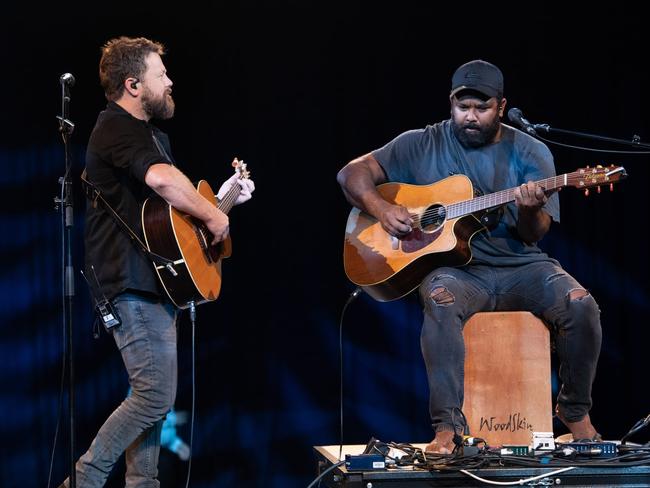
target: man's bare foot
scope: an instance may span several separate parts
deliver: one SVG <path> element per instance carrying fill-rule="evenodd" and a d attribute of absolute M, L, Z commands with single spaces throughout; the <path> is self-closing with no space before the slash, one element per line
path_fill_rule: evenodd
<path fill-rule="evenodd" d="M 435 437 L 425 448 L 425 452 L 430 452 L 440 454 L 451 454 L 455 447 L 455 445 L 453 441 L 454 433 L 453 431 L 438 431 Z"/>
<path fill-rule="evenodd" d="M 587 440 L 596 440 L 599 436 L 595 428 L 591 423 L 589 414 L 587 414 L 581 420 L 574 422 L 568 422 L 562 415 L 556 406 L 556 415 L 570 431 L 574 441 L 589 439 Z"/>

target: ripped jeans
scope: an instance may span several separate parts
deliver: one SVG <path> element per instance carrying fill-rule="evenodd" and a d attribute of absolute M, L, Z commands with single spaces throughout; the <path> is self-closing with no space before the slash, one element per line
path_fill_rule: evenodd
<path fill-rule="evenodd" d="M 457 268 L 438 268 L 428 275 L 420 287 L 420 295 L 424 309 L 424 320 L 421 335 L 421 347 L 426 366 L 430 393 L 430 413 L 434 431 L 455 430 L 463 423 L 458 411 L 462 407 L 464 396 L 464 367 L 465 349 L 462 331 L 464 324 L 474 313 L 486 311 L 529 311 L 544 320 L 554 335 L 556 351 L 560 360 L 559 375 L 562 384 L 557 400 L 558 407 L 564 418 L 571 422 L 581 420 L 592 407 L 591 392 L 601 345 L 600 311 L 594 298 L 572 277 L 554 262 L 544 261 L 520 266 L 502 267 L 474 265 Z"/>

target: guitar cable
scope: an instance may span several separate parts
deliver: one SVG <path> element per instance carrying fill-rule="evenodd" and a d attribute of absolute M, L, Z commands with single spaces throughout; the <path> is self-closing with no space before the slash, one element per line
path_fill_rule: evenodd
<path fill-rule="evenodd" d="M 50 462 L 48 474 L 47 488 L 51 486 L 54 463 L 56 449 L 61 422 L 61 418 L 63 409 L 64 389 L 66 370 L 66 364 L 67 338 L 65 316 L 65 312 L 62 317 L 62 359 L 61 368 L 60 387 L 56 418 L 56 424 L 50 457 Z M 62 267 L 61 271 L 62 281 L 62 310 L 65 311 L 65 268 L 66 264 L 65 251 L 65 209 L 61 203 L 62 231 L 61 239 L 62 245 L 61 261 Z M 67 171 L 61 181 L 61 186 L 60 201 L 63 202 L 64 194 L 64 183 L 68 174 Z"/>
<path fill-rule="evenodd" d="M 343 372 L 343 322 L 346 311 L 351 302 L 359 296 L 363 291 L 361 287 L 357 287 L 349 296 L 342 309 L 339 324 L 339 415 L 340 419 L 339 432 L 339 454 L 338 458 L 340 462 L 342 457 L 343 435 L 343 417 L 343 381 L 344 377 Z"/>
<path fill-rule="evenodd" d="M 339 461 L 326 469 L 318 475 L 318 477 L 311 482 L 308 486 L 307 488 L 312 488 L 316 486 L 320 487 L 320 484 L 325 475 L 331 471 L 344 464 L 346 462 L 342 461 Z M 315 484 L 318 482 L 318 485 Z"/>
<path fill-rule="evenodd" d="M 360 295 L 363 291 L 361 287 L 357 287 L 349 296 L 342 309 L 339 322 L 339 416 L 340 423 L 339 438 L 340 436 L 338 462 L 329 467 L 318 475 L 319 476 L 309 484 L 308 488 L 314 487 L 318 481 L 318 486 L 327 473 L 344 464 L 345 462 L 341 460 L 342 455 L 343 437 L 343 322 L 346 311 L 351 302 Z"/>
<path fill-rule="evenodd" d="M 192 459 L 193 435 L 195 419 L 195 400 L 196 394 L 195 371 L 195 333 L 196 311 L 196 306 L 194 301 L 190 301 L 189 304 L 190 319 L 192 332 L 191 349 L 191 381 L 192 385 L 191 404 L 190 434 L 189 443 L 189 448 L 190 454 L 188 460 L 188 469 L 185 488 L 188 488 L 190 479 L 192 463 Z"/>

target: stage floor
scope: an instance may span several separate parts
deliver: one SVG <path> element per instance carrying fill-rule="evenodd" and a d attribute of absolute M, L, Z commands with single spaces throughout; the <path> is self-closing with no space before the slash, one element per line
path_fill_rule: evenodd
<path fill-rule="evenodd" d="M 650 465 L 636 466 L 590 467 L 578 466 L 572 469 L 561 471 L 567 467 L 494 467 L 479 469 L 467 469 L 468 472 L 478 477 L 496 483 L 492 484 L 476 479 L 467 474 L 458 471 L 450 472 L 440 472 L 399 468 L 350 472 L 342 465 L 329 472 L 323 479 L 320 486 L 353 488 L 406 487 L 410 488 L 429 487 L 446 487 L 491 486 L 508 484 L 512 486 L 557 486 L 588 487 L 650 487 Z M 331 467 L 339 461 L 339 445 L 332 446 L 315 446 L 314 450 L 318 461 L 318 474 Z M 346 454 L 357 455 L 363 452 L 365 445 L 344 445 L 341 459 L 345 459 Z M 427 444 L 412 444 L 413 447 L 423 449 Z M 536 479 L 527 481 L 530 477 Z"/>

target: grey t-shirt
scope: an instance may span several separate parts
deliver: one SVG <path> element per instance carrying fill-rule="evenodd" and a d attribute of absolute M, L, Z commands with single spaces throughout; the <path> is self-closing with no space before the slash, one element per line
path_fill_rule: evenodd
<path fill-rule="evenodd" d="M 383 147 L 371 153 L 386 172 L 388 181 L 422 185 L 433 183 L 455 174 L 464 174 L 470 179 L 475 190 L 484 195 L 516 187 L 528 181 L 538 181 L 555 175 L 553 157 L 546 145 L 515 128 L 502 124 L 502 136 L 499 142 L 479 148 L 465 148 L 453 134 L 450 119 L 421 129 L 404 132 Z M 473 255 L 472 263 L 504 266 L 519 265 L 542 260 L 554 261 L 541 251 L 537 245 L 526 245 L 516 231 L 517 209 L 513 201 L 505 206 L 496 226 L 476 234 L 470 243 Z M 559 222 L 559 197 L 555 192 L 549 199 L 544 208 L 554 221 Z"/>

